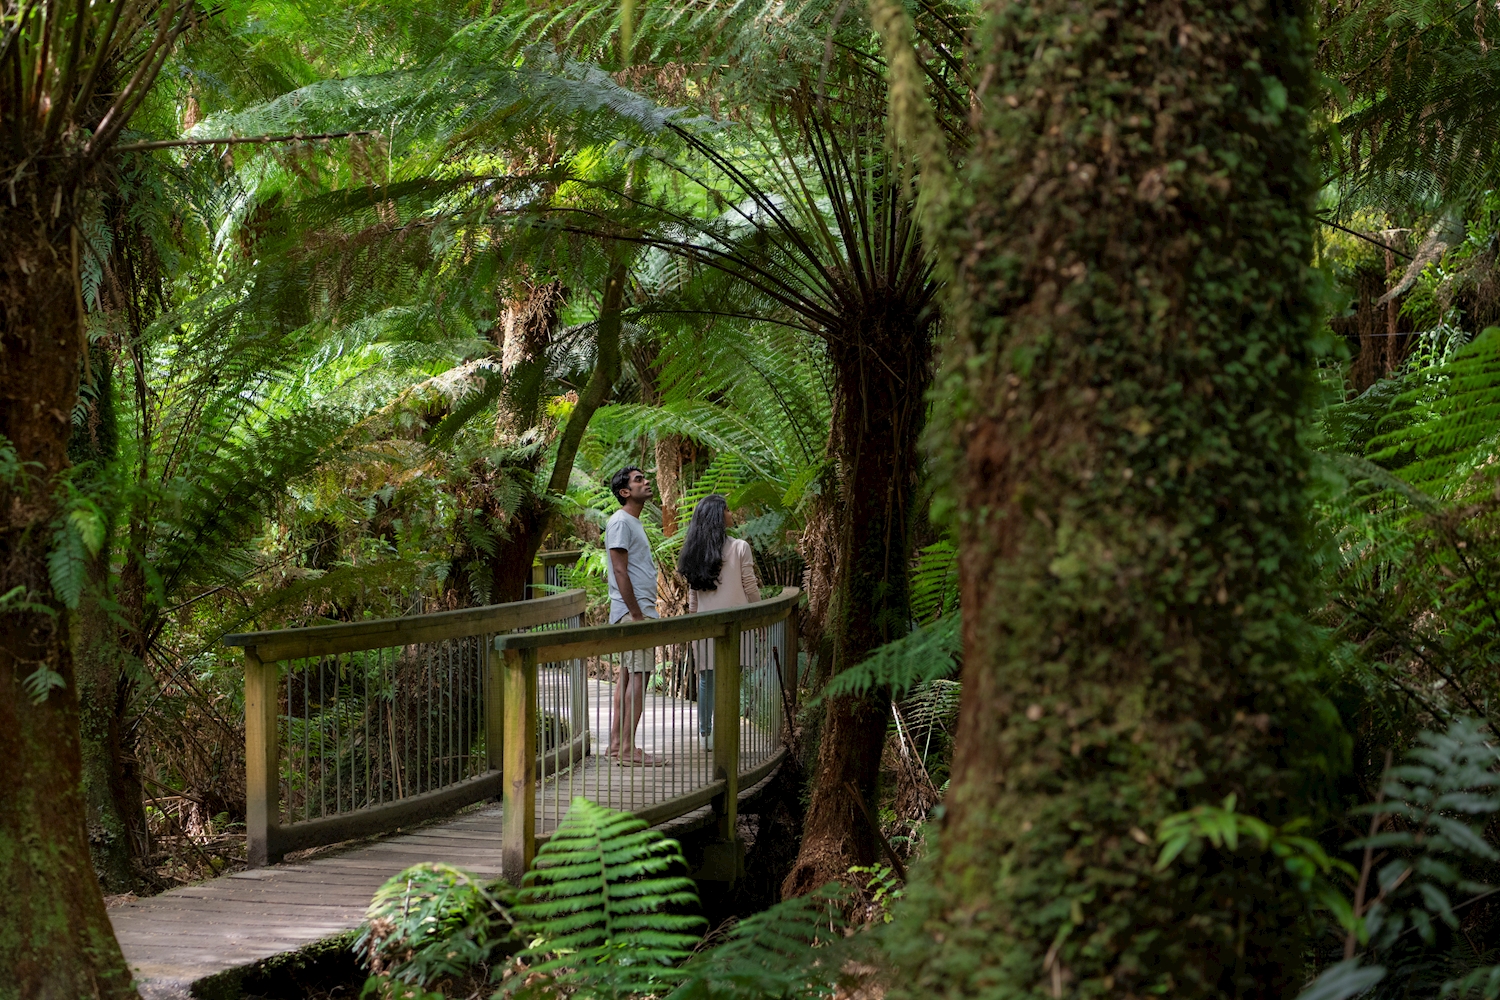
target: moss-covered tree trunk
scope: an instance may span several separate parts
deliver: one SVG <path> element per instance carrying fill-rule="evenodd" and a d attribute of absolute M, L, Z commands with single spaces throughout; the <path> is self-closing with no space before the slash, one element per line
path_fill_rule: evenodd
<path fill-rule="evenodd" d="M 1278 997 L 1295 995 L 1306 947 L 1297 901 L 1279 861 L 1245 843 L 1233 856 L 1205 847 L 1156 872 L 1161 818 L 1235 793 L 1239 809 L 1274 823 L 1315 808 L 1304 785 L 1341 743 L 1313 719 L 1313 700 L 1300 682 L 1305 455 L 1298 441 L 1313 320 L 1307 107 L 1313 98 L 1307 8 L 1297 1 L 991 0 L 975 44 L 983 87 L 972 152 L 945 222 L 957 338 L 942 387 L 955 455 L 964 618 L 964 698 L 939 850 L 891 942 L 903 997 Z"/>
<path fill-rule="evenodd" d="M 895 310 L 857 319 L 827 338 L 836 387 L 833 441 L 838 489 L 834 518 L 837 546 L 837 588 L 829 614 L 835 672 L 855 665 L 877 647 L 908 632 L 910 621 L 908 580 L 912 507 L 918 469 L 917 445 L 924 425 L 931 374 L 931 324 Z M 783 896 L 804 895 L 829 881 L 845 877 L 849 866 L 876 861 L 877 840 L 854 795 L 861 796 L 872 813 L 889 713 L 887 692 L 875 691 L 865 696 L 829 698 L 824 711 L 810 802 L 798 858 L 783 884 Z"/>
<path fill-rule="evenodd" d="M 123 997 L 136 995 L 106 914 L 90 858 L 82 791 L 78 689 L 64 608 L 53 597 L 47 570 L 58 477 L 68 466 L 66 450 L 83 353 L 71 223 L 73 205 L 56 185 L 72 186 L 62 177 L 47 185 L 34 177 L 19 186 L 15 208 L 0 208 L 0 397 L 0 443 L 9 453 L 0 465 L 0 679 L 0 881 L 6 900 L 0 913 L 0 997 Z M 46 698 L 35 704 L 27 683 L 32 677 L 52 679 Z"/>

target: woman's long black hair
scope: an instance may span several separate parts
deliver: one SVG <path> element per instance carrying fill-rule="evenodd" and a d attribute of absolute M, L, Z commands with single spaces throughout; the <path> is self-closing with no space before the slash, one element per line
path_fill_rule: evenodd
<path fill-rule="evenodd" d="M 716 590 L 723 563 L 723 550 L 726 534 L 727 499 L 721 494 L 710 494 L 698 502 L 691 517 L 678 563 L 678 570 L 693 589 L 701 592 Z"/>

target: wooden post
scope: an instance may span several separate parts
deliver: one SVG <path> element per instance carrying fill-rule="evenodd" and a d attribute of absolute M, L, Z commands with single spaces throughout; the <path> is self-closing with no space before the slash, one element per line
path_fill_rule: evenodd
<path fill-rule="evenodd" d="M 725 781 L 726 789 L 722 799 L 715 798 L 714 805 L 720 841 L 734 841 L 736 836 L 740 733 L 740 631 L 737 624 L 729 624 L 724 635 L 714 639 L 715 696 L 714 701 L 713 753 L 715 779 Z"/>
<path fill-rule="evenodd" d="M 261 663 L 254 646 L 244 648 L 245 671 L 247 862 L 252 867 L 260 867 L 279 861 L 272 853 L 270 842 L 271 831 L 277 824 L 279 802 L 278 705 L 278 663 Z"/>
<path fill-rule="evenodd" d="M 493 647 L 495 636 L 490 635 L 484 644 L 482 672 L 485 678 L 485 724 L 487 768 L 492 771 L 503 771 L 505 681 L 504 658 L 496 653 Z"/>
<path fill-rule="evenodd" d="M 501 866 L 503 878 L 518 886 L 535 855 L 535 790 L 537 655 L 534 649 L 505 651 L 504 674 L 504 720 L 502 850 Z"/>

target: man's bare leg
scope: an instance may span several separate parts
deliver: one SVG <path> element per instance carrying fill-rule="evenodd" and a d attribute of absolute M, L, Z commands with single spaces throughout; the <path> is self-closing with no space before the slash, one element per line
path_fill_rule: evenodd
<path fill-rule="evenodd" d="M 655 766 L 661 763 L 659 759 L 635 746 L 635 734 L 644 715 L 644 697 L 648 674 L 643 671 L 631 675 L 627 683 L 627 690 L 623 693 L 624 700 L 623 710 L 629 713 L 629 731 L 622 734 L 622 748 L 618 756 L 621 762 L 630 762 Z"/>
<path fill-rule="evenodd" d="M 609 740 L 606 756 L 615 756 L 619 753 L 623 741 L 626 747 L 633 747 L 633 725 L 627 735 L 625 731 L 625 709 L 628 704 L 625 700 L 630 684 L 631 672 L 622 664 L 620 668 L 620 677 L 612 693 Z"/>

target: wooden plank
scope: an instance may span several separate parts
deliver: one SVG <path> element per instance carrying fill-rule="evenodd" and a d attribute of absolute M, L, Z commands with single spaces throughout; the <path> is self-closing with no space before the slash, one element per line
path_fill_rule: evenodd
<path fill-rule="evenodd" d="M 180 897 L 167 905 L 154 906 L 140 911 L 121 910 L 123 912 L 186 912 L 200 906 L 215 906 L 223 904 L 264 906 L 283 905 L 290 907 L 361 906 L 367 905 L 371 895 L 387 880 L 373 879 L 368 882 L 352 880 L 341 885 L 309 883 L 289 886 L 278 892 L 235 892 L 193 897 Z"/>
<path fill-rule="evenodd" d="M 556 622 L 582 613 L 588 600 L 583 590 L 571 590 L 564 593 L 536 599 L 462 610 L 371 621 L 227 635 L 222 640 L 225 645 L 254 648 L 262 661 L 268 662 L 406 645 L 530 627 Z"/>
<path fill-rule="evenodd" d="M 743 630 L 764 626 L 787 616 L 801 596 L 798 587 L 784 587 L 781 596 L 756 604 L 665 619 L 650 619 L 574 629 L 495 636 L 494 647 L 498 651 L 536 649 L 539 662 L 560 662 L 655 646 L 662 646 L 722 636 L 727 628 L 736 624 Z"/>
<path fill-rule="evenodd" d="M 279 856 L 301 849 L 326 845 L 373 835 L 432 819 L 470 804 L 496 796 L 502 787 L 499 773 L 490 772 L 439 789 L 376 806 L 327 817 L 269 828 L 271 854 Z"/>

